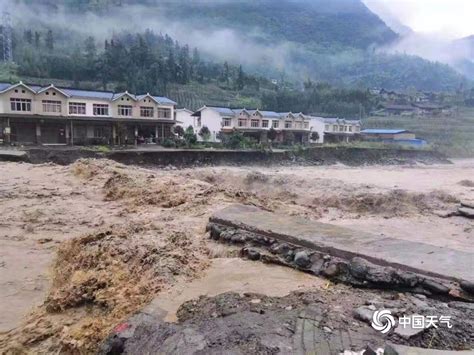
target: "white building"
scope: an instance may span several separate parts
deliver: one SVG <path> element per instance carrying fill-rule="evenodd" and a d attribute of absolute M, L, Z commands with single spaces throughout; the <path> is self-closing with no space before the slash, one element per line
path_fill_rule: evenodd
<path fill-rule="evenodd" d="M 127 92 L 118 93 L 105 91 L 96 91 L 57 87 L 53 85 L 46 86 L 28 85 L 21 82 L 16 84 L 0 83 L 0 140 L 8 144 L 130 144 L 145 142 L 159 143 L 165 139 L 171 137 L 171 129 L 175 123 L 174 112 L 176 103 L 168 98 L 148 94 L 137 95 Z"/>
<path fill-rule="evenodd" d="M 218 141 L 218 136 L 219 132 L 226 134 L 236 130 L 259 141 L 266 141 L 268 132 L 272 127 L 276 132 L 275 142 L 284 142 L 291 137 L 293 142 L 304 144 L 308 143 L 311 131 L 310 124 L 310 118 L 302 113 L 279 113 L 272 111 L 237 109 L 218 107 L 204 106 L 193 114 L 196 119 L 196 129 L 206 125 L 211 133 L 211 141 Z M 323 138 L 323 133 L 319 137 Z"/>
<path fill-rule="evenodd" d="M 348 142 L 360 136 L 361 126 L 361 122 L 358 120 L 349 120 L 338 118 L 324 118 L 324 130 L 325 142 Z"/>

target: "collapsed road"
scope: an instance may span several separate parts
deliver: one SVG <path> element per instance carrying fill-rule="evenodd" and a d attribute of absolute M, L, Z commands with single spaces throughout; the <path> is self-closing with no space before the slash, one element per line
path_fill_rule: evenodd
<path fill-rule="evenodd" d="M 220 354 L 224 353 L 247 354 L 322 354 L 361 353 L 408 354 L 423 353 L 423 349 L 414 347 L 443 349 L 443 354 L 472 353 L 474 334 L 474 307 L 472 289 L 472 254 L 408 241 L 385 238 L 381 240 L 368 234 L 360 235 L 349 229 L 293 217 L 274 214 L 255 207 L 236 204 L 219 211 L 211 217 L 207 229 L 212 240 L 241 248 L 240 255 L 251 260 L 287 266 L 308 273 L 324 277 L 341 284 L 326 292 L 294 292 L 284 297 L 269 297 L 261 294 L 228 292 L 213 297 L 203 296 L 186 302 L 177 310 L 178 324 L 165 322 L 162 311 L 158 308 L 146 309 L 117 327 L 101 348 L 102 354 L 169 353 Z M 402 326 L 401 318 L 436 317 L 454 322 L 424 327 Z M 390 328 L 385 334 L 372 328 L 374 320 L 381 311 L 400 318 L 397 324 L 382 324 Z M 383 294 L 372 289 L 384 289 Z M 435 263 L 442 258 L 443 264 Z"/>
<path fill-rule="evenodd" d="M 295 217 L 349 229 L 361 236 L 365 235 L 431 245 L 427 252 L 442 265 L 445 258 L 436 252 L 440 247 L 471 254 L 474 231 L 472 220 L 459 215 L 445 216 L 474 198 L 474 161 L 461 161 L 452 165 L 280 167 L 224 167 L 187 169 L 130 167 L 109 160 L 83 159 L 69 166 L 50 164 L 0 163 L 2 175 L 0 233 L 0 308 L 0 353 L 135 353 L 171 352 L 176 353 L 305 353 L 321 345 L 319 353 L 385 348 L 389 345 L 402 355 L 403 346 L 423 348 L 442 353 L 472 349 L 472 308 L 467 296 L 470 277 L 433 269 L 426 275 L 416 263 L 409 269 L 377 262 L 376 255 L 339 255 L 315 250 L 290 243 L 259 244 L 257 239 L 272 237 L 216 223 L 213 218 L 222 211 L 237 203 L 273 213 L 283 222 Z M 452 328 L 438 326 L 411 332 L 393 329 L 386 335 L 372 328 L 370 318 L 378 310 L 389 310 L 393 317 L 422 315 L 450 317 Z M 400 284 L 394 289 L 392 282 L 401 280 L 424 287 L 407 289 Z M 291 263 L 282 255 L 285 249 L 294 253 Z"/>

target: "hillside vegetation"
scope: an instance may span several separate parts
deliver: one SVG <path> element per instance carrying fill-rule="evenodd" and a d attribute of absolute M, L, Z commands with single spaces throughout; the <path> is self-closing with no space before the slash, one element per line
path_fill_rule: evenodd
<path fill-rule="evenodd" d="M 452 91 L 467 83 L 464 78 L 448 66 L 435 63 L 414 56 L 381 54 L 375 49 L 381 45 L 386 45 L 397 39 L 397 35 L 359 0 L 239 0 L 206 1 L 178 0 L 82 0 L 78 1 L 64 0 L 19 0 L 15 3 L 28 4 L 28 8 L 18 12 L 34 10 L 34 14 L 18 18 L 19 31 L 16 43 L 21 42 L 21 31 L 26 28 L 43 33 L 52 32 L 57 44 L 61 46 L 63 57 L 58 64 L 73 57 L 84 40 L 87 33 L 102 42 L 104 30 L 117 28 L 132 33 L 145 30 L 144 26 L 150 26 L 157 32 L 167 33 L 192 47 L 198 46 L 204 59 L 236 66 L 243 64 L 247 73 L 280 81 L 285 80 L 300 84 L 307 79 L 339 86 L 363 88 L 380 87 L 393 90 L 403 90 L 411 88 L 432 91 Z M 59 21 L 49 21 L 57 14 Z M 81 25 L 93 20 L 90 27 Z M 47 40 L 47 36 L 43 34 L 40 40 Z M 91 14 L 99 17 L 86 17 Z M 32 60 L 32 53 L 27 59 Z"/>

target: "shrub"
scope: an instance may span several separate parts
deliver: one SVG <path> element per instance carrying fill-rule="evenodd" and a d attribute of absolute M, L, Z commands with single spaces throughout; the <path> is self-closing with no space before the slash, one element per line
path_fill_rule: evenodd
<path fill-rule="evenodd" d="M 199 136 L 205 141 L 208 141 L 210 137 L 211 133 L 207 126 L 203 126 L 200 130 L 199 132 Z"/>
<path fill-rule="evenodd" d="M 176 125 L 175 127 L 174 125 L 173 132 L 176 134 L 180 137 L 183 137 L 185 132 L 182 126 Z"/>
<path fill-rule="evenodd" d="M 197 143 L 197 137 L 192 126 L 189 126 L 184 133 L 184 139 L 188 147 Z"/>
<path fill-rule="evenodd" d="M 318 132 L 312 132 L 310 136 L 310 139 L 314 141 L 318 141 L 320 137 Z"/>
<path fill-rule="evenodd" d="M 167 138 L 163 140 L 162 145 L 164 147 L 168 148 L 172 148 L 176 147 L 176 142 L 173 140 L 169 138 Z"/>

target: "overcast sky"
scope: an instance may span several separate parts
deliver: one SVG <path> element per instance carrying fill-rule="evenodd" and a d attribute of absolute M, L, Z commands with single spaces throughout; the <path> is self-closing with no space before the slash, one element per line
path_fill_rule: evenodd
<path fill-rule="evenodd" d="M 383 18 L 385 16 L 391 16 L 395 18 L 404 25 L 408 26 L 417 32 L 426 32 L 430 33 L 437 32 L 441 32 L 446 35 L 457 37 L 461 37 L 474 35 L 474 0 L 363 0 L 366 5 Z"/>

